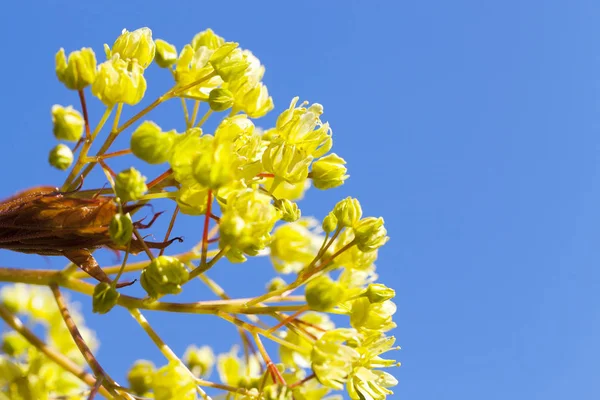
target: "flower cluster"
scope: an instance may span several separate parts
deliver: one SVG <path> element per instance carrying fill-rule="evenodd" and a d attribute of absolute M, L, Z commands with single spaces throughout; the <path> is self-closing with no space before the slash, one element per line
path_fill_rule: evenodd
<path fill-rule="evenodd" d="M 67 396 L 74 399 L 84 398 L 88 386 L 71 373 L 67 372 L 36 347 L 15 331 L 7 331 L 1 335 L 2 353 L 0 359 L 0 397 L 8 399 L 46 399 Z M 45 288 L 35 288 L 20 284 L 4 287 L 0 292 L 0 307 L 4 307 L 27 321 L 27 325 L 45 332 L 45 342 L 81 367 L 85 366 L 85 360 L 68 332 L 52 294 Z M 82 336 L 92 350 L 97 349 L 97 341 L 93 332 L 85 326 L 83 316 L 74 309 L 70 315 L 76 322 Z"/>
<path fill-rule="evenodd" d="M 303 216 L 299 203 L 311 186 L 323 191 L 342 186 L 348 177 L 345 159 L 332 151 L 333 135 L 322 105 L 293 98 L 270 129 L 260 129 L 255 122 L 275 108 L 263 79 L 266 69 L 252 52 L 222 38 L 209 29 L 197 34 L 178 51 L 174 44 L 153 37 L 149 28 L 125 31 L 104 49 L 106 60 L 99 63 L 93 50 L 87 47 L 67 55 L 62 48 L 56 55 L 56 75 L 66 88 L 78 92 L 82 107 L 56 105 L 52 107 L 53 135 L 59 140 L 77 143 L 73 148 L 61 143 L 50 152 L 50 165 L 62 170 L 72 167 L 63 187 L 64 193 L 76 192 L 78 183 L 95 167 L 102 168 L 111 186 L 87 191 L 108 196 L 115 211 L 109 225 L 90 228 L 88 235 L 104 235 L 98 245 L 134 253 L 145 252 L 150 258 L 137 278 L 148 296 L 139 299 L 120 295 L 117 282 L 122 273 L 140 270 L 125 257 L 115 280 L 104 279 L 91 290 L 79 285 L 79 290 L 92 296 L 94 313 L 107 314 L 118 304 L 126 306 L 135 315 L 134 308 L 184 312 L 212 313 L 234 324 L 240 332 L 244 355 L 236 344 L 229 353 L 215 355 L 210 347 L 191 345 L 180 360 L 160 346 L 169 359 L 161 367 L 142 359 L 133 364 L 127 375 L 129 394 L 161 400 L 196 399 L 205 387 L 227 390 L 240 399 L 336 399 L 334 392 L 345 388 L 351 399 L 385 399 L 397 381 L 381 368 L 399 365 L 380 356 L 393 348 L 395 338 L 387 335 L 395 326 L 394 290 L 377 281 L 375 262 L 380 248 L 389 240 L 383 218 L 364 215 L 359 200 L 349 197 L 338 202 L 322 220 Z M 276 274 L 259 295 L 243 302 L 232 299 L 203 273 L 224 259 L 237 264 L 267 254 Z M 81 362 L 81 355 L 58 340 L 52 333 L 64 324 L 52 324 L 56 311 L 37 298 L 45 294 L 16 285 L 5 297 L 11 309 L 48 322 L 49 340 Z M 153 225 L 132 221 L 132 214 L 154 199 L 169 199 L 174 209 L 165 242 L 147 242 L 136 229 Z M 9 357 L 0 358 L 0 385 L 16 385 L 37 351 L 11 332 L 6 339 Z M 163 255 L 178 213 L 197 218 L 203 240 L 189 252 L 178 255 Z M 120 121 L 122 108 L 142 102 L 148 85 L 144 72 L 154 64 L 166 70 L 173 87 L 129 120 Z M 211 304 L 163 302 L 162 296 L 176 296 L 197 276 L 222 299 Z M 146 117 L 155 107 L 174 98 L 183 104 L 185 129 L 162 126 Z M 86 88 L 106 109 L 95 128 L 88 119 L 85 99 Z M 111 158 L 130 155 L 132 166 L 116 173 L 110 168 Z M 279 343 L 279 359 L 272 359 L 260 338 L 266 338 Z M 108 152 L 118 135 L 127 135 L 129 149 Z M 142 173 L 150 165 L 165 169 L 156 179 L 149 179 Z M 344 315 L 348 325 L 337 329 L 328 314 Z M 215 129 L 206 129 L 205 121 L 222 112 Z M 93 143 L 104 140 L 96 155 L 89 154 Z M 112 129 L 103 136 L 103 128 L 113 115 Z M 31 387 L 38 382 L 31 373 L 24 379 Z M 214 368 L 221 383 L 208 381 Z M 136 318 L 147 332 L 152 332 L 143 318 Z M 266 326 L 268 316 L 276 321 L 273 327 Z M 155 344 L 161 341 L 155 333 L 149 333 Z M 59 394 L 72 392 L 53 388 Z"/>

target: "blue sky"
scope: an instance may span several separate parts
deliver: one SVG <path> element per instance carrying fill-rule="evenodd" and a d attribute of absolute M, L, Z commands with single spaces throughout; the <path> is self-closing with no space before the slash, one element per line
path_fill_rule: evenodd
<path fill-rule="evenodd" d="M 277 105 L 274 112 L 257 123 L 268 128 L 294 95 L 323 105 L 334 134 L 334 151 L 347 159 L 351 179 L 341 188 L 325 192 L 312 190 L 301 204 L 304 214 L 322 217 L 341 197 L 358 196 L 367 215 L 384 215 L 392 241 L 381 251 L 378 264 L 381 280 L 397 290 L 396 336 L 403 349 L 395 355 L 404 365 L 394 373 L 400 379 L 394 399 L 596 399 L 600 394 L 597 361 L 600 357 L 600 145 L 598 116 L 600 8 L 594 1 L 455 1 L 341 2 L 180 2 L 171 6 L 155 1 L 103 2 L 12 2 L 1 5 L 3 95 L 0 100 L 3 118 L 2 197 L 37 184 L 60 185 L 65 175 L 46 167 L 47 152 L 55 143 L 51 134 L 50 107 L 54 104 L 77 104 L 76 95 L 63 89 L 54 76 L 54 53 L 61 47 L 72 50 L 91 45 L 101 58 L 103 42 L 111 43 L 123 28 L 150 27 L 156 36 L 181 46 L 206 27 L 254 52 L 267 67 L 265 81 Z M 120 379 L 134 358 L 148 357 L 160 363 L 161 358 L 129 316 L 119 310 L 108 317 L 89 314 L 88 320 L 103 342 L 98 357 L 107 370 Z M 180 355 L 188 343 L 210 343 L 223 352 L 235 338 L 234 330 L 209 318 L 148 314 L 151 322 Z M 240 266 L 221 265 L 212 275 L 236 296 L 257 294 L 272 268 L 264 262 Z M 60 268 L 64 260 L 1 253 L 1 265 Z M 164 71 L 153 68 L 148 73 L 149 87 L 147 102 L 169 86 Z M 181 124 L 178 104 L 159 109 L 151 118 L 166 124 Z M 202 229 L 191 222 L 179 227 L 181 234 L 193 237 Z M 76 297 L 87 315 L 91 308 L 84 298 Z M 102 111 L 96 103 L 90 111 L 96 120 Z M 102 261 L 114 263 L 110 253 Z"/>

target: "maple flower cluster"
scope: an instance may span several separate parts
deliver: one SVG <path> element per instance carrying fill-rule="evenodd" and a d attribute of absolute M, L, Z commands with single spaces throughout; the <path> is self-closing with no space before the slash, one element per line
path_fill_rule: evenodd
<path fill-rule="evenodd" d="M 394 328 L 394 290 L 377 281 L 375 262 L 380 248 L 389 240 L 383 218 L 364 215 L 360 202 L 352 196 L 339 201 L 322 221 L 302 215 L 298 202 L 311 186 L 323 191 L 341 186 L 348 177 L 345 159 L 332 151 L 332 127 L 323 120 L 324 106 L 293 98 L 271 129 L 258 128 L 255 121 L 275 108 L 263 79 L 265 68 L 254 54 L 206 29 L 179 50 L 167 41 L 153 38 L 150 28 L 142 28 L 131 32 L 124 30 L 111 46 L 104 45 L 105 61 L 99 63 L 91 47 L 67 53 L 62 48 L 56 55 L 56 75 L 66 88 L 77 91 L 82 99 L 86 89 L 107 108 L 96 128 L 90 127 L 84 102 L 79 112 L 74 105 L 53 105 L 51 112 L 55 139 L 77 144 L 71 147 L 62 143 L 50 150 L 49 161 L 54 168 L 71 171 L 62 189 L 74 190 L 78 179 L 96 165 L 104 170 L 119 210 L 106 231 L 112 241 L 125 250 L 138 234 L 125 205 L 148 203 L 157 198 L 172 199 L 177 212 L 202 219 L 205 231 L 203 241 L 191 251 L 198 257 L 184 259 L 175 255 L 152 256 L 138 278 L 147 295 L 146 304 L 161 304 L 161 296 L 179 294 L 188 282 L 224 260 L 239 264 L 251 257 L 268 255 L 276 273 L 263 292 L 245 305 L 245 312 L 263 306 L 279 325 L 265 330 L 262 316 L 252 315 L 242 321 L 231 307 L 225 312 L 243 333 L 244 356 L 236 344 L 229 353 L 215 355 L 210 346 L 190 346 L 179 362 L 172 359 L 161 367 L 146 360 L 137 360 L 128 372 L 126 386 L 132 395 L 160 400 L 197 398 L 205 394 L 197 388 L 206 386 L 226 390 L 237 399 L 310 400 L 339 398 L 334 392 L 345 389 L 351 399 L 385 400 L 398 381 L 382 368 L 400 365 L 382 355 L 397 348 L 388 332 Z M 86 398 L 80 382 L 39 354 L 36 349 L 11 330 L 3 336 L 4 355 L 0 356 L 0 388 L 8 388 L 8 395 L 0 398 L 17 399 L 19 390 L 40 391 L 70 398 Z M 2 299 L 13 311 L 47 323 L 49 340 L 82 364 L 81 354 L 73 354 L 72 343 L 61 343 L 54 323 L 55 311 L 35 308 L 46 292 L 19 286 L 5 288 Z M 144 72 L 154 64 L 167 71 L 174 83 L 171 89 L 128 122 L 118 125 L 122 107 L 140 104 L 148 87 Z M 183 132 L 162 126 L 145 117 L 154 107 L 173 98 L 183 103 L 186 128 Z M 105 314 L 121 303 L 116 281 L 98 283 L 92 295 L 95 312 Z M 303 295 L 294 316 L 264 305 L 270 300 L 285 302 L 290 293 Z M 138 164 L 115 174 L 108 166 L 111 157 L 133 155 Z M 144 164 L 164 166 L 165 172 L 160 180 L 148 180 L 143 174 Z M 107 152 L 117 135 L 129 135 L 129 149 L 111 154 Z M 269 357 L 260 340 L 260 336 L 275 341 L 279 347 L 278 357 Z M 224 113 L 214 131 L 206 132 L 203 122 L 216 113 Z M 116 120 L 107 136 L 102 136 L 101 130 L 112 114 Z M 345 316 L 347 326 L 336 328 L 330 315 Z M 90 156 L 91 145 L 106 138 L 96 156 Z M 208 380 L 216 369 L 220 387 Z M 199 119 L 198 111 L 203 103 L 208 111 Z M 213 224 L 217 233 L 209 237 L 208 224 Z M 255 346 L 247 345 L 254 338 Z"/>

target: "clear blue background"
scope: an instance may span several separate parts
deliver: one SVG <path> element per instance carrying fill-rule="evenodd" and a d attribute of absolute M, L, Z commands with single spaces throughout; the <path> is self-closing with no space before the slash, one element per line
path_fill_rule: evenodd
<path fill-rule="evenodd" d="M 347 159 L 351 178 L 343 188 L 326 192 L 312 190 L 302 205 L 304 213 L 322 217 L 337 200 L 351 194 L 360 198 L 367 215 L 384 215 L 392 241 L 381 251 L 378 267 L 382 280 L 397 290 L 396 336 L 403 349 L 395 354 L 404 365 L 394 372 L 400 381 L 394 399 L 597 399 L 600 393 L 598 360 L 600 356 L 600 145 L 598 116 L 600 8 L 594 1 L 454 1 L 324 2 L 172 2 L 135 1 L 121 2 L 4 2 L 1 7 L 2 137 L 2 197 L 36 184 L 60 185 L 65 175 L 47 168 L 46 154 L 53 145 L 49 108 L 55 103 L 78 104 L 76 95 L 63 89 L 54 77 L 54 53 L 62 46 L 68 51 L 91 45 L 102 60 L 102 43 L 111 43 L 123 28 L 151 27 L 155 35 L 182 47 L 196 32 L 209 28 L 253 51 L 267 67 L 265 81 L 276 102 L 276 110 L 257 124 L 268 128 L 294 95 L 325 105 L 324 118 L 334 127 L 334 151 Z M 134 358 L 148 357 L 162 364 L 161 357 L 129 316 L 121 310 L 106 316 L 91 315 L 88 300 L 81 298 L 88 323 L 98 331 L 102 346 L 97 356 L 106 368 L 120 380 Z M 149 314 L 150 321 L 180 355 L 188 343 L 213 343 L 218 351 L 227 351 L 236 331 L 212 318 Z M 261 262 L 238 266 L 221 265 L 211 274 L 234 296 L 258 294 L 272 267 Z M 2 265 L 59 268 L 65 261 L 0 252 Z M 170 85 L 165 72 L 153 67 L 148 73 L 150 86 L 145 104 Z M 181 126 L 180 105 L 173 103 L 150 116 L 164 125 Z M 185 235 L 188 244 L 200 236 L 200 219 L 178 224 L 175 233 Z M 186 288 L 186 299 L 209 298 L 204 292 Z M 90 108 L 96 121 L 102 111 L 97 102 Z M 102 260 L 114 264 L 114 255 L 107 254 Z"/>

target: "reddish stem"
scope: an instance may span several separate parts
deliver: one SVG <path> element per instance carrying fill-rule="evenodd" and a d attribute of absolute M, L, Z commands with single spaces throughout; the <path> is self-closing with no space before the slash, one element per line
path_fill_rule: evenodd
<path fill-rule="evenodd" d="M 91 133 L 88 114 L 85 98 L 84 92 L 81 88 L 78 92 L 81 104 L 83 114 L 85 123 L 85 129 L 86 139 L 90 141 L 91 141 Z"/>
<path fill-rule="evenodd" d="M 305 378 L 289 386 L 290 389 L 300 386 L 305 383 L 315 378 L 317 376 L 313 373 Z"/>
<path fill-rule="evenodd" d="M 167 178 L 171 175 L 173 171 L 170 168 L 164 172 L 149 183 L 147 184 L 147 188 L 150 189 Z"/>
<path fill-rule="evenodd" d="M 98 161 L 101 166 L 109 172 L 112 177 L 116 177 L 116 173 L 101 159 L 98 160 Z"/>
<path fill-rule="evenodd" d="M 270 173 L 260 173 L 256 176 L 258 177 L 269 178 L 274 178 L 274 174 Z"/>
<path fill-rule="evenodd" d="M 132 152 L 131 149 L 123 149 L 125 150 L 121 150 L 110 153 L 105 154 L 99 157 L 101 159 L 106 159 L 129 154 Z"/>
<path fill-rule="evenodd" d="M 276 325 L 268 330 L 269 334 L 274 332 L 278 329 L 286 325 L 295 319 L 300 315 L 309 309 L 308 305 L 303 307 L 291 315 L 281 321 Z"/>
<path fill-rule="evenodd" d="M 207 208 L 206 208 L 204 224 L 202 240 L 202 246 L 201 261 L 200 265 L 203 266 L 206 264 L 208 245 L 208 238 L 210 218 L 211 214 L 212 202 L 212 190 L 209 189 L 207 196 Z"/>

